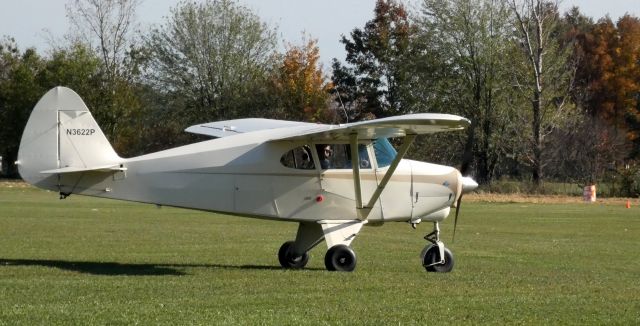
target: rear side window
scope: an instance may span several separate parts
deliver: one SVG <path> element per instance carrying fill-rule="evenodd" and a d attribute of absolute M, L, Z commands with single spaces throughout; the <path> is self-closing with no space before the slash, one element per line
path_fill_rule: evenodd
<path fill-rule="evenodd" d="M 346 144 L 316 144 L 316 149 L 320 161 L 321 169 L 352 169 L 352 161 L 350 149 L 350 145 Z M 360 168 L 367 169 L 371 168 L 369 157 L 366 145 L 362 144 L 358 144 L 358 151 L 360 158 Z"/>
<path fill-rule="evenodd" d="M 281 157 L 280 161 L 283 166 L 290 168 L 307 170 L 311 170 L 316 169 L 311 155 L 310 147 L 305 145 L 293 149 L 287 152 Z"/>

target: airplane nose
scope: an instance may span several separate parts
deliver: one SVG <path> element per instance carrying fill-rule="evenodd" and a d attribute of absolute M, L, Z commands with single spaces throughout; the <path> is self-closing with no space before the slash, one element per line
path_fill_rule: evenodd
<path fill-rule="evenodd" d="M 476 189 L 478 187 L 478 183 L 470 177 L 462 177 L 462 191 L 463 193 L 467 193 L 472 191 Z"/>

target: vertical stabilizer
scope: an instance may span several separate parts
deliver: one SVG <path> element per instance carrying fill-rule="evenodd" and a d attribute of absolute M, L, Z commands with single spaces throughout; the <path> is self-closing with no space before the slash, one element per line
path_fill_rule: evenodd
<path fill-rule="evenodd" d="M 25 181 L 42 188 L 56 189 L 58 177 L 56 173 L 43 173 L 41 172 L 65 168 L 90 169 L 97 167 L 102 167 L 119 163 L 121 159 L 115 152 L 81 98 L 71 89 L 64 87 L 56 87 L 47 92 L 34 107 L 23 133 L 18 154 L 18 166 L 20 174 Z"/>

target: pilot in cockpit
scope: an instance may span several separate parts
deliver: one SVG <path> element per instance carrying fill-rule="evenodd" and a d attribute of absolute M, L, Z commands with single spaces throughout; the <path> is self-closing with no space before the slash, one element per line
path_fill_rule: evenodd
<path fill-rule="evenodd" d="M 333 150 L 332 150 L 330 145 L 324 144 L 319 144 L 321 145 L 316 145 L 316 149 L 320 160 L 320 164 L 322 169 L 330 169 L 331 167 L 331 157 L 333 154 Z"/>

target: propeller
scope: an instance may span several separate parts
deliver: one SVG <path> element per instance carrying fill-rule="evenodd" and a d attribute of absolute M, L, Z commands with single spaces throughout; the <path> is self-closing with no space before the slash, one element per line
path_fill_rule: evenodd
<path fill-rule="evenodd" d="M 452 243 L 454 242 L 458 219 L 461 206 L 462 198 L 464 193 L 472 191 L 478 187 L 477 182 L 470 177 L 464 177 L 468 172 L 470 166 L 473 159 L 473 143 L 474 139 L 473 134 L 473 126 L 469 130 L 469 137 L 466 143 L 464 150 L 461 167 L 460 168 L 460 175 L 461 177 L 459 181 L 462 185 L 458 199 L 456 203 L 456 210 L 454 222 L 454 226 L 452 239 Z"/>
<path fill-rule="evenodd" d="M 458 218 L 460 210 L 462 199 L 464 193 L 472 191 L 478 187 L 478 183 L 470 177 L 463 177 L 461 176 L 460 180 L 462 184 L 461 191 L 460 195 L 456 203 L 456 212 L 454 222 L 454 226 L 453 233 L 452 242 L 454 242 L 457 225 Z"/>
<path fill-rule="evenodd" d="M 457 225 L 458 218 L 461 204 L 462 196 L 462 194 L 461 194 L 456 203 L 456 210 L 454 222 L 454 226 L 452 238 L 452 244 L 455 240 L 455 236 Z"/>

